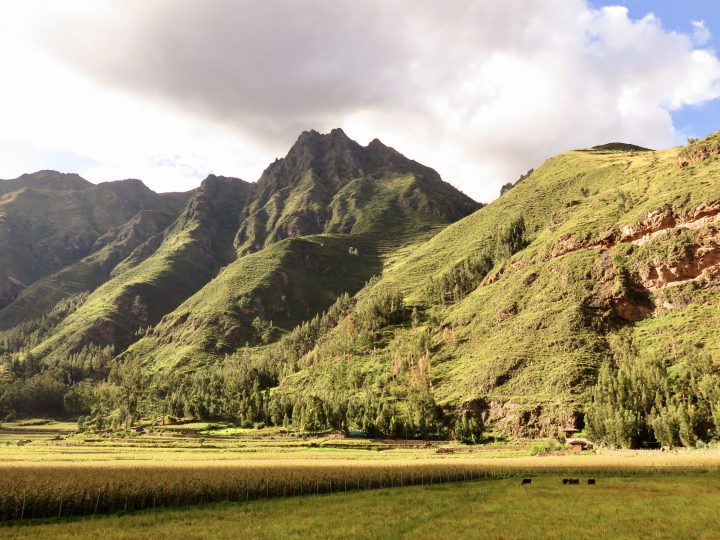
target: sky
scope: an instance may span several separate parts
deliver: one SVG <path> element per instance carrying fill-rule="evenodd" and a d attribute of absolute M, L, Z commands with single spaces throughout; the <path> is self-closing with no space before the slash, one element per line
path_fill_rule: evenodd
<path fill-rule="evenodd" d="M 502 186 L 556 153 L 619 140 L 657 149 L 686 143 L 687 137 L 702 137 L 720 129 L 720 62 L 716 48 L 720 33 L 720 2 L 701 0 L 617 0 L 613 2 L 590 0 L 365 0 L 276 0 L 272 2 L 237 0 L 0 0 L 0 179 L 44 169 L 78 173 L 93 182 L 139 177 L 156 192 L 193 189 L 210 173 L 255 180 L 276 157 L 282 157 L 303 130 L 328 131 L 338 126 L 363 145 L 376 138 L 438 171 L 443 178 L 477 200 L 490 202 Z"/>

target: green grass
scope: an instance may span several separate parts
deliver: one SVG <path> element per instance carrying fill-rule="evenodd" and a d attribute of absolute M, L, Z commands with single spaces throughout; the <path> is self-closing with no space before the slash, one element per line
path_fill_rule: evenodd
<path fill-rule="evenodd" d="M 720 521 L 716 509 L 720 501 L 720 484 L 716 475 L 686 475 L 614 477 L 597 476 L 598 485 L 562 486 L 559 476 L 534 478 L 530 486 L 520 487 L 518 479 L 480 481 L 419 487 L 411 487 L 232 504 L 223 503 L 178 510 L 157 510 L 120 516 L 20 525 L 0 529 L 0 535 L 9 538 L 47 537 L 60 538 L 235 538 L 239 536 L 250 538 L 552 538 L 585 537 L 628 539 L 635 538 L 715 538 Z"/>

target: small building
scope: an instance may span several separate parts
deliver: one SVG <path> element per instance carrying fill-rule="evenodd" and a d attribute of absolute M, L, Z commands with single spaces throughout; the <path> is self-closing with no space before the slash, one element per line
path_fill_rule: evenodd
<path fill-rule="evenodd" d="M 132 433 L 141 434 L 145 433 L 145 428 L 142 426 L 133 426 L 129 428 Z"/>
<path fill-rule="evenodd" d="M 570 427 L 565 428 L 560 430 L 562 433 L 563 431 L 566 441 L 569 441 L 574 434 L 579 432 L 579 430 L 575 428 L 571 427 Z"/>
<path fill-rule="evenodd" d="M 585 450 L 589 450 L 593 448 L 593 444 L 583 438 L 578 438 L 572 439 L 567 440 L 567 444 L 569 445 L 571 453 L 579 453 Z"/>

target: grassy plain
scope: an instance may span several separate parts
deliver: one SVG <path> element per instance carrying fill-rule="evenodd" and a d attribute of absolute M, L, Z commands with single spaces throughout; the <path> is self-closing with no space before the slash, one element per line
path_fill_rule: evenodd
<path fill-rule="evenodd" d="M 0 527 L 0 537 L 107 538 L 200 538 L 245 537 L 397 538 L 410 537 L 557 538 L 579 534 L 618 538 L 711 538 L 720 518 L 713 510 L 720 502 L 720 450 L 710 449 L 670 453 L 655 451 L 600 452 L 577 455 L 558 452 L 533 456 L 538 441 L 503 441 L 471 447 L 445 442 L 352 439 L 330 436 L 309 438 L 293 437 L 276 430 L 241 430 L 205 423 L 185 424 L 185 433 L 172 430 L 139 436 L 91 436 L 75 433 L 75 424 L 38 419 L 4 423 L 0 432 L 0 512 L 6 523 Z M 597 485 L 562 486 L 562 477 L 597 478 Z M 533 478 L 531 486 L 519 486 L 523 477 Z"/>
<path fill-rule="evenodd" d="M 517 478 L 466 482 L 281 499 L 203 505 L 190 508 L 154 510 L 119 516 L 57 520 L 0 528 L 0 536 L 8 538 L 50 537 L 55 538 L 234 538 L 240 536 L 248 538 L 565 538 L 578 536 L 608 538 L 715 538 L 720 519 L 716 510 L 720 500 L 720 484 L 716 475 L 702 474 L 643 475 L 628 477 L 598 476 L 596 485 L 562 486 L 559 476 L 535 477 L 531 485 L 521 487 Z"/>

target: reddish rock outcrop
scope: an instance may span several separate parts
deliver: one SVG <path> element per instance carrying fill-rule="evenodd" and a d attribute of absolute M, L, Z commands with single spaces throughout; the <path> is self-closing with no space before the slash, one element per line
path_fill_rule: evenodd
<path fill-rule="evenodd" d="M 698 244 L 693 245 L 691 249 L 680 259 L 671 262 L 664 261 L 639 272 L 639 282 L 647 289 L 653 291 L 669 286 L 682 284 L 692 280 L 703 279 L 708 283 L 715 282 L 720 274 L 720 230 L 712 228 L 700 237 Z"/>

